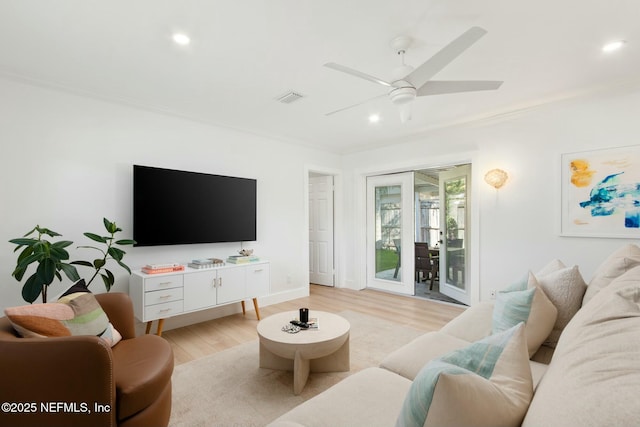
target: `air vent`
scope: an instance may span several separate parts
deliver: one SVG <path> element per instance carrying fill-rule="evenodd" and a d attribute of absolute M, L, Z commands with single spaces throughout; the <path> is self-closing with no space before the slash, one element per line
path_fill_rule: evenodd
<path fill-rule="evenodd" d="M 277 98 L 277 99 L 280 103 L 289 104 L 303 98 L 303 95 L 296 92 L 291 91 L 287 93 Z"/>

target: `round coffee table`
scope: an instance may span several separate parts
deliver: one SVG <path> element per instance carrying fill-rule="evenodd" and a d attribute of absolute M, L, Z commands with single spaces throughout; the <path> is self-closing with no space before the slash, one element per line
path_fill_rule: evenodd
<path fill-rule="evenodd" d="M 337 372 L 350 370 L 349 339 L 350 324 L 347 320 L 335 314 L 322 311 L 311 311 L 309 316 L 318 318 L 319 329 L 304 329 L 297 333 L 293 334 L 282 331 L 282 327 L 288 324 L 292 320 L 297 319 L 298 311 L 280 313 L 267 317 L 259 322 L 257 328 L 260 346 L 260 367 L 265 368 L 283 370 L 292 370 L 294 375 L 293 388 L 294 394 L 299 395 L 304 387 L 308 378 L 309 372 Z"/>

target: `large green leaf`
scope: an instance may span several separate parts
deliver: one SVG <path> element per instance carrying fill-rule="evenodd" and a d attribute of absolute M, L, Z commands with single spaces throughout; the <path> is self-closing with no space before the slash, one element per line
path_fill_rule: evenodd
<path fill-rule="evenodd" d="M 78 261 L 74 261 L 69 264 L 78 265 L 79 265 L 93 268 L 93 264 L 87 261 L 79 260 Z"/>
<path fill-rule="evenodd" d="M 37 279 L 44 285 L 48 285 L 52 283 L 55 276 L 56 271 L 55 266 L 55 262 L 50 259 L 46 258 L 40 262 L 36 271 Z"/>
<path fill-rule="evenodd" d="M 137 242 L 135 240 L 129 239 L 123 239 L 115 242 L 116 244 L 121 245 L 135 245 Z"/>
<path fill-rule="evenodd" d="M 61 249 L 69 246 L 73 244 L 73 242 L 72 241 L 68 241 L 64 240 L 66 241 L 60 241 L 52 243 L 52 247 L 60 248 Z"/>
<path fill-rule="evenodd" d="M 62 263 L 58 265 L 60 268 L 71 281 L 75 282 L 81 279 L 78 273 L 76 268 L 72 265 L 70 264 Z M 91 266 L 90 263 L 89 266 Z"/>
<path fill-rule="evenodd" d="M 31 255 L 33 252 L 33 248 L 28 246 L 24 248 L 24 249 L 20 254 L 18 257 L 17 263 L 19 263 L 27 257 Z"/>
<path fill-rule="evenodd" d="M 17 239 L 12 239 L 8 242 L 13 243 L 17 245 L 24 246 L 30 246 L 34 244 L 39 241 L 37 239 L 29 238 L 15 238 Z"/>
<path fill-rule="evenodd" d="M 39 296 L 43 288 L 42 284 L 37 281 L 37 274 L 34 273 L 33 275 L 29 277 L 23 286 L 22 291 L 22 295 L 24 300 L 32 304 Z"/>
<path fill-rule="evenodd" d="M 16 268 L 26 269 L 31 263 L 45 259 L 44 258 L 44 254 L 42 253 L 34 253 L 18 261 Z"/>
<path fill-rule="evenodd" d="M 84 235 L 92 240 L 102 243 L 107 243 L 107 238 L 100 236 L 94 233 L 87 232 L 82 234 L 84 234 Z"/>
<path fill-rule="evenodd" d="M 51 247 L 50 250 L 50 257 L 56 261 L 66 260 L 69 259 L 69 254 L 66 250 L 59 248 L 55 247 Z"/>
<path fill-rule="evenodd" d="M 24 268 L 16 267 L 12 273 L 12 277 L 13 275 L 15 277 L 17 281 L 21 281 L 23 277 L 26 272 L 26 268 Z"/>
<path fill-rule="evenodd" d="M 125 254 L 125 252 L 115 247 L 110 247 L 108 250 L 108 252 L 114 259 L 118 261 L 122 260 Z"/>
<path fill-rule="evenodd" d="M 131 274 L 131 270 L 130 269 L 127 265 L 122 262 L 118 260 L 117 259 L 117 263 L 123 268 L 130 274 Z"/>
<path fill-rule="evenodd" d="M 110 278 L 108 275 L 102 274 L 100 275 L 107 290 L 109 292 L 114 282 L 114 279 L 112 274 Z"/>

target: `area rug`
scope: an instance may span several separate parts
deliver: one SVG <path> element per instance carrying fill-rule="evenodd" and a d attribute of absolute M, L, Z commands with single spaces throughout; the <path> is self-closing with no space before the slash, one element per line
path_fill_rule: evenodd
<path fill-rule="evenodd" d="M 377 366 L 386 355 L 425 332 L 392 322 L 350 311 L 338 313 L 351 323 L 350 338 L 351 372 L 325 373 L 311 373 L 303 392 L 296 397 L 293 393 L 293 377 L 291 372 L 259 368 L 259 350 L 258 339 L 232 348 L 176 367 L 173 376 L 173 400 L 170 427 L 193 427 L 197 426 L 218 427 L 236 426 L 249 427 L 264 426 L 285 412 L 325 390 L 349 375 L 368 367 Z"/>

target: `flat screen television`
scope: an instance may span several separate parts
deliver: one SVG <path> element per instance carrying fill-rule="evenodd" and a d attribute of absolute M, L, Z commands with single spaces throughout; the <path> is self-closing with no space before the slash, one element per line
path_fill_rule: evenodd
<path fill-rule="evenodd" d="M 256 215 L 257 183 L 256 179 L 251 179 L 134 165 L 133 170 L 133 238 L 137 242 L 136 246 L 149 246 L 228 242 L 256 241 Z"/>

